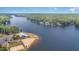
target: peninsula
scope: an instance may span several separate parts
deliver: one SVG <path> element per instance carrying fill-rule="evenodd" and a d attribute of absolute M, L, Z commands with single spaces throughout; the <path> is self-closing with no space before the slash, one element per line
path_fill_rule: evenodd
<path fill-rule="evenodd" d="M 26 33 L 21 31 L 18 27 L 14 26 L 8 26 L 8 25 L 10 22 L 11 17 L 8 15 L 0 15 L 0 51 L 24 51 L 29 49 L 32 45 L 36 43 L 39 38 L 38 36 L 32 33 Z"/>

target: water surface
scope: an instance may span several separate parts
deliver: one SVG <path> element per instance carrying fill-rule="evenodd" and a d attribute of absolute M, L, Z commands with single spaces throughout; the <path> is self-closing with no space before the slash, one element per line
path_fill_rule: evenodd
<path fill-rule="evenodd" d="M 35 23 L 30 22 L 30 21 L 23 17 L 20 17 L 12 16 L 13 18 L 11 20 L 11 24 L 9 25 L 14 26 L 14 25 L 22 29 L 23 32 L 29 32 L 34 33 L 40 36 L 41 38 L 40 42 L 36 45 L 31 48 L 30 51 L 66 51 L 79 50 L 79 29 L 75 28 L 74 26 L 60 27 L 52 27 L 52 28 L 41 26 L 43 25 L 39 25 Z"/>

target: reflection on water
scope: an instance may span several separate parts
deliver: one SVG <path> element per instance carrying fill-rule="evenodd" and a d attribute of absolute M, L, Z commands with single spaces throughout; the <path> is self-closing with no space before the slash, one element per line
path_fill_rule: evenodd
<path fill-rule="evenodd" d="M 18 27 L 22 29 L 22 31 L 27 32 L 31 32 L 36 34 L 40 36 L 41 38 L 40 42 L 29 50 L 36 51 L 47 51 L 45 50 L 50 51 L 56 51 L 56 50 L 60 51 L 64 50 L 63 51 L 67 50 L 65 51 L 70 50 L 79 50 L 79 30 L 72 25 L 73 26 L 59 27 L 45 27 L 41 25 L 36 24 L 31 22 L 25 18 L 23 17 L 17 17 L 13 16 L 13 17 L 10 22 L 11 22 L 10 25 L 13 26 L 13 25 Z"/>

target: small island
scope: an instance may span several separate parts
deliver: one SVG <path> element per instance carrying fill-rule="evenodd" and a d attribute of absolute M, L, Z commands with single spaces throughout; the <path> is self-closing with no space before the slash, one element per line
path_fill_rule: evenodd
<path fill-rule="evenodd" d="M 18 27 L 14 26 L 9 26 L 6 24 L 10 23 L 10 18 L 12 18 L 8 15 L 0 15 L 0 51 L 23 51 L 27 50 L 34 44 L 38 41 L 39 37 L 36 35 L 32 33 L 26 33 L 21 31 Z"/>

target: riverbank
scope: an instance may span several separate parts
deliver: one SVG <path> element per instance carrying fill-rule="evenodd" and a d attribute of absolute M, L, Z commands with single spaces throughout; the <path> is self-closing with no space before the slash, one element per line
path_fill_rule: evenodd
<path fill-rule="evenodd" d="M 56 27 L 63 27 L 71 25 L 74 25 L 75 27 L 79 27 L 79 14 L 26 14 L 25 17 L 29 20 L 34 23 L 40 24 L 45 26 Z"/>
<path fill-rule="evenodd" d="M 79 29 L 77 29 L 74 25 L 70 25 L 65 27 L 54 27 L 48 28 L 50 27 L 44 27 L 44 26 L 33 23 L 28 19 L 24 17 L 15 17 L 17 16 L 13 17 L 14 18 L 10 19 L 10 23 L 9 26 L 16 26 L 21 29 L 23 30 L 21 31 L 26 33 L 27 32 L 33 33 L 38 35 L 43 39 L 41 41 L 36 44 L 35 42 L 34 45 L 33 45 L 27 50 L 32 51 L 62 51 L 60 50 L 64 51 L 75 50 L 79 50 L 79 35 L 78 37 L 79 33 Z M 0 43 L 4 43 L 4 41 L 0 41 Z M 12 36 L 8 36 L 9 38 Z M 16 45 L 16 40 L 15 43 Z M 20 44 L 19 42 L 18 44 Z"/>
<path fill-rule="evenodd" d="M 29 35 L 28 36 L 24 38 L 22 38 L 18 40 L 14 41 L 17 43 L 10 44 L 12 43 L 7 44 L 9 45 L 8 48 L 9 51 L 20 51 L 29 50 L 29 48 L 31 48 L 35 43 L 35 42 L 39 40 L 39 37 L 37 35 L 30 33 L 23 33 L 25 34 Z M 12 40 L 12 42 L 13 42 L 13 41 Z"/>

